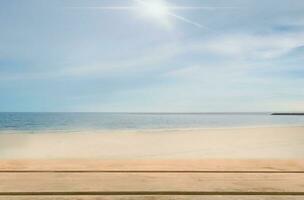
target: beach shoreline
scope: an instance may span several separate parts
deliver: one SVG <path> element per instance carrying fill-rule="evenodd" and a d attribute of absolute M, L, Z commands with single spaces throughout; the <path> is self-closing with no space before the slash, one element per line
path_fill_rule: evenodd
<path fill-rule="evenodd" d="M 0 159 L 114 159 L 165 159 L 163 160 L 172 159 L 304 159 L 304 127 L 298 126 L 283 126 L 281 127 L 255 127 L 221 128 L 185 129 L 149 130 L 111 131 L 107 132 L 91 131 L 84 131 L 80 133 L 48 133 L 34 134 L 17 131 L 8 133 L 2 132 L 0 135 Z"/>

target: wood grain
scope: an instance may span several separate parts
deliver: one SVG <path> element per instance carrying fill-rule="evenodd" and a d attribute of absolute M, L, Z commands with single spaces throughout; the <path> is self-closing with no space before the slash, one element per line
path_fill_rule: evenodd
<path fill-rule="evenodd" d="M 161 160 L 157 161 L 145 160 L 6 160 L 2 160 L 0 163 L 0 172 L 17 171 L 67 171 L 71 172 L 86 171 L 110 171 L 108 172 L 115 171 L 149 171 L 153 172 L 162 171 L 166 171 L 170 172 L 179 171 L 183 172 L 186 171 L 211 172 L 209 171 L 218 172 L 291 172 L 304 172 L 304 160 Z"/>
<path fill-rule="evenodd" d="M 68 196 L 59 196 L 53 195 L 55 196 L 0 196 L 0 200 L 303 200 L 304 196 L 279 196 L 269 195 L 249 196 L 239 195 L 235 196 L 231 195 L 220 195 L 222 196 L 214 195 L 190 195 L 184 196 L 182 195 L 178 196 L 174 195 L 170 196 L 166 195 L 146 195 L 136 196 L 128 195 L 106 196 L 101 195 L 83 196 L 74 196 L 76 195 Z"/>
<path fill-rule="evenodd" d="M 146 160 L 7 160 L 0 163 L 0 200 L 75 200 L 181 200 L 278 200 L 304 200 L 304 160 L 160 160 L 156 161 Z"/>
<path fill-rule="evenodd" d="M 179 194 L 206 194 L 246 194 L 304 194 L 304 174 L 300 173 L 214 173 L 0 173 L 0 195 L 9 194 L 13 195 L 18 194 L 59 194 L 81 195 L 89 194 L 93 195 L 112 194 L 114 195 L 119 194 L 166 194 L 170 195 Z"/>

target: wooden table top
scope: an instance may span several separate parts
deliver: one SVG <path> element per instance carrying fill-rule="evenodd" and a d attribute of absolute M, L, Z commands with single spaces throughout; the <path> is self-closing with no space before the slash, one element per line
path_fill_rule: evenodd
<path fill-rule="evenodd" d="M 256 199 L 263 200 L 304 200 L 304 160 L 157 160 L 52 160 L 1 160 L 0 165 L 0 200 L 37 200 L 44 199 L 69 200 L 73 199 L 82 200 L 138 200 L 142 199 L 155 200 L 175 199 L 180 200 L 198 199 L 215 200 L 252 200 Z"/>

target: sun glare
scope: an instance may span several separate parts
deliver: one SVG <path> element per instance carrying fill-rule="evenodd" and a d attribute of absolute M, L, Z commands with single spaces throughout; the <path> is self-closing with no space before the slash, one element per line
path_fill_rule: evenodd
<path fill-rule="evenodd" d="M 168 15 L 170 12 L 169 6 L 167 4 L 164 0 L 144 0 L 146 1 L 139 0 L 141 1 L 137 1 L 139 5 L 141 13 L 146 16 L 149 17 L 156 18 L 164 20 L 169 17 L 168 16 Z"/>
<path fill-rule="evenodd" d="M 169 10 L 169 9 L 165 2 L 160 0 L 156 1 L 154 0 L 152 1 L 148 1 L 144 3 L 142 3 L 143 11 L 146 12 L 147 15 L 156 16 L 163 16 L 168 14 Z"/>
<path fill-rule="evenodd" d="M 180 21 L 189 24 L 193 25 L 199 28 L 204 28 L 210 30 L 209 28 L 204 26 L 199 23 L 175 13 L 174 11 L 179 10 L 187 11 L 196 10 L 224 9 L 229 9 L 234 7 L 221 7 L 199 6 L 201 7 L 195 6 L 181 6 L 168 4 L 167 0 L 133 0 L 134 5 L 128 6 L 105 6 L 85 7 L 84 8 L 91 9 L 107 10 L 120 11 L 134 11 L 142 17 L 145 18 L 151 19 L 150 21 L 167 26 L 167 27 L 172 28 L 173 23 L 175 23 L 173 19 L 176 21 Z M 74 8 L 82 8 L 84 7 L 73 7 Z"/>

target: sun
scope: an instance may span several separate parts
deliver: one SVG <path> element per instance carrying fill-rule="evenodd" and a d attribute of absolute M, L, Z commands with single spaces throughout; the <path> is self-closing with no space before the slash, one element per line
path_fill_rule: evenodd
<path fill-rule="evenodd" d="M 147 0 L 143 1 L 137 1 L 143 14 L 147 15 L 148 16 L 160 18 L 158 17 L 166 17 L 170 12 L 170 10 L 168 5 L 165 1 L 161 0 Z"/>
<path fill-rule="evenodd" d="M 159 22 L 166 23 L 164 24 L 169 24 L 170 12 L 170 7 L 165 0 L 136 0 L 139 12 L 144 16 L 150 18 L 155 19 Z"/>
<path fill-rule="evenodd" d="M 192 11 L 205 10 L 228 9 L 234 9 L 237 7 L 225 7 L 203 6 L 187 6 L 169 5 L 166 0 L 133 0 L 134 5 L 128 6 L 110 6 L 76 7 L 72 8 L 79 8 L 96 9 L 101 10 L 124 11 L 134 11 L 142 17 L 146 18 L 151 19 L 150 21 L 165 25 L 171 28 L 174 21 L 172 20 L 183 22 L 195 26 L 199 28 L 203 28 L 208 30 L 212 30 L 207 27 L 203 25 L 188 18 L 182 16 L 175 12 L 176 10 L 183 11 Z"/>

